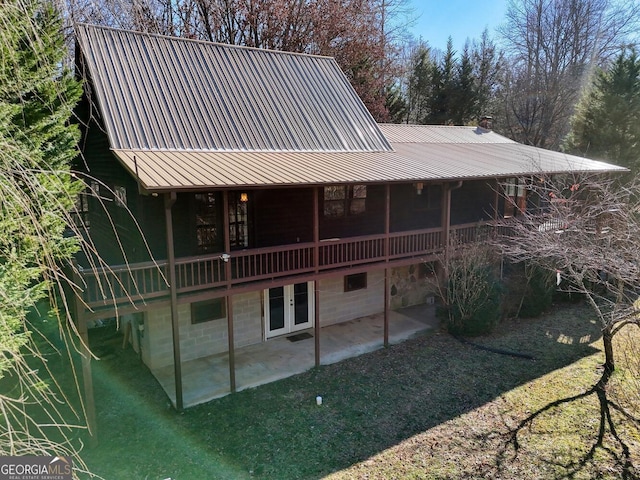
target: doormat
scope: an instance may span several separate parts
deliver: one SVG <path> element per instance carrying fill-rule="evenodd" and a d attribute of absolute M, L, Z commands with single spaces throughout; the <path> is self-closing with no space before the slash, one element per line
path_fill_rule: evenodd
<path fill-rule="evenodd" d="M 300 341 L 305 339 L 314 338 L 312 337 L 314 336 L 307 332 L 303 332 L 303 333 L 298 334 L 287 337 L 288 341 L 295 342 Z"/>

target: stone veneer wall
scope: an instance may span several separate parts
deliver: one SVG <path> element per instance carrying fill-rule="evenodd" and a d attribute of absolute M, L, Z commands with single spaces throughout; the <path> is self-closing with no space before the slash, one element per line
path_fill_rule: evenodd
<path fill-rule="evenodd" d="M 390 282 L 390 308 L 394 310 L 415 305 L 427 303 L 429 298 L 433 297 L 433 293 L 429 286 L 429 280 L 425 273 L 429 273 L 429 267 L 418 265 L 410 265 L 410 266 L 395 268 L 391 269 Z"/>
<path fill-rule="evenodd" d="M 335 277 L 321 280 L 319 284 L 320 293 L 319 297 L 320 307 L 320 325 L 323 326 L 340 323 L 360 317 L 379 313 L 384 311 L 384 270 L 367 273 L 367 288 L 350 292 L 344 292 L 344 276 Z"/>
<path fill-rule="evenodd" d="M 178 306 L 179 323 L 181 340 L 180 345 L 182 362 L 227 351 L 228 347 L 227 322 L 226 318 L 191 325 L 191 308 L 190 303 Z M 173 351 L 170 307 L 146 312 L 142 340 L 142 357 L 145 364 L 152 370 L 173 364 Z M 262 342 L 261 296 L 261 292 L 251 292 L 246 294 L 234 295 L 233 300 L 234 322 L 234 345 L 238 347 Z"/>

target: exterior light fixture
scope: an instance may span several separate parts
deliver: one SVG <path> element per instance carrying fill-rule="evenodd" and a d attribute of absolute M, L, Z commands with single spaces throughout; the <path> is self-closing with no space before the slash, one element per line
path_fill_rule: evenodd
<path fill-rule="evenodd" d="M 424 186 L 422 182 L 419 182 L 415 184 L 416 191 L 417 195 L 421 195 L 423 190 Z"/>
<path fill-rule="evenodd" d="M 248 194 L 246 192 L 242 192 L 240 195 L 240 201 L 244 203 L 246 203 L 248 200 Z"/>

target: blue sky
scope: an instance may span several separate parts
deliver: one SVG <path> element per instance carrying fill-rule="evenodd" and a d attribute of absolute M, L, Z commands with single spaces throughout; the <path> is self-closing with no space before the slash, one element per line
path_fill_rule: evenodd
<path fill-rule="evenodd" d="M 414 15 L 418 18 L 411 30 L 415 37 L 421 37 L 433 48 L 445 50 L 448 37 L 452 37 L 454 50 L 461 51 L 467 38 L 474 39 L 479 39 L 481 34 L 485 27 L 489 29 L 491 36 L 495 37 L 495 28 L 504 21 L 508 0 L 410 0 L 410 5 L 414 10 Z"/>

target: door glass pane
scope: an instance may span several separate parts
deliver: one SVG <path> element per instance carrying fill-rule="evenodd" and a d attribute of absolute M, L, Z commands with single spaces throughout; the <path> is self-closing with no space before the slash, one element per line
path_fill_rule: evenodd
<path fill-rule="evenodd" d="M 308 293 L 308 287 L 307 283 L 294 284 L 294 324 L 297 325 L 303 324 L 309 322 Z"/>
<path fill-rule="evenodd" d="M 269 289 L 269 329 L 270 331 L 282 329 L 285 325 L 285 314 L 284 310 L 285 306 L 284 297 L 284 287 L 278 287 Z"/>

